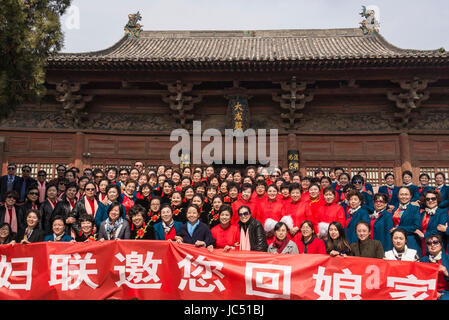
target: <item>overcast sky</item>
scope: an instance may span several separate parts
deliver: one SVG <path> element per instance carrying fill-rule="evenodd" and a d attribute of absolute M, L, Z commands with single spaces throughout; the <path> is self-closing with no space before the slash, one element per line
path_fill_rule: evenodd
<path fill-rule="evenodd" d="M 372 0 L 366 2 L 351 0 L 251 0 L 146 0 L 73 0 L 72 6 L 62 18 L 62 24 L 65 35 L 65 46 L 62 52 L 81 52 L 105 49 L 118 41 L 124 34 L 123 28 L 127 21 L 127 14 L 140 11 L 142 18 L 140 22 L 145 30 L 243 30 L 300 29 L 358 28 L 363 18 L 359 15 L 362 5 L 377 7 L 380 24 L 380 33 L 392 44 L 403 49 L 437 49 L 443 47 L 449 51 L 449 0 L 406 1 L 402 0 Z"/>

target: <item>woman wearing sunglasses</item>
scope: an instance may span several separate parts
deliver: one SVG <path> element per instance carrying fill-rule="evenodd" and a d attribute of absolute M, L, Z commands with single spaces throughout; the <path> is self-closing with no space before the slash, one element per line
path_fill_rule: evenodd
<path fill-rule="evenodd" d="M 394 229 L 393 216 L 391 212 L 387 211 L 390 199 L 387 194 L 379 193 L 374 195 L 374 204 L 375 210 L 370 216 L 371 238 L 375 240 L 379 240 L 382 244 L 384 251 L 388 251 L 392 249 L 392 243 L 390 234 L 390 230 Z"/>
<path fill-rule="evenodd" d="M 352 185 L 362 194 L 364 198 L 363 205 L 370 213 L 374 212 L 374 207 L 373 198 L 365 189 L 364 191 L 365 179 L 360 175 L 354 175 L 351 180 Z"/>
<path fill-rule="evenodd" d="M 83 215 L 87 214 L 92 216 L 95 220 L 96 215 L 99 210 L 99 203 L 95 197 L 97 189 L 96 184 L 92 181 L 90 181 L 85 184 L 84 189 L 84 195 L 75 205 L 72 211 L 72 215 L 77 219 Z M 80 234 L 81 228 L 79 222 L 72 224 L 72 226 L 76 234 Z"/>
<path fill-rule="evenodd" d="M 439 192 L 434 190 L 430 190 L 425 192 L 422 197 L 421 195 L 420 202 L 424 205 L 424 209 L 421 210 L 420 221 L 420 229 L 416 230 L 416 232 L 421 239 L 426 239 L 432 235 L 440 235 L 443 240 L 442 244 L 444 249 L 446 249 L 447 244 L 445 240 L 448 233 L 448 213 L 447 209 L 441 209 L 437 207 L 442 200 Z M 424 241 L 422 241 L 422 255 L 427 255 L 426 246 Z"/>
<path fill-rule="evenodd" d="M 431 263 L 435 263 L 439 265 L 439 270 L 437 284 L 437 291 L 438 299 L 443 300 L 449 300 L 449 275 L 448 271 L 449 263 L 448 257 L 443 247 L 442 238 L 439 234 L 429 235 L 425 240 L 425 244 L 427 248 L 428 254 L 420 259 L 419 262 Z"/>
<path fill-rule="evenodd" d="M 39 190 L 37 184 L 32 184 L 27 188 L 25 202 L 20 206 L 18 208 L 19 211 L 24 220 L 23 220 L 21 225 L 25 227 L 25 217 L 28 211 L 31 210 L 39 210 L 40 206 L 39 197 L 40 195 Z"/>
<path fill-rule="evenodd" d="M 253 218 L 249 206 L 244 205 L 239 208 L 237 212 L 239 219 L 238 225 L 240 230 L 240 239 L 239 246 L 240 250 L 260 251 L 265 252 L 267 251 L 268 247 L 265 234 L 264 229 L 261 223 L 257 220 Z"/>

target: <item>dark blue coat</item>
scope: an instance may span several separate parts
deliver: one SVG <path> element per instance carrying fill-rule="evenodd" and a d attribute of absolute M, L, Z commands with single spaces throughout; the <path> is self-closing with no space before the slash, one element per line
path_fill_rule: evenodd
<path fill-rule="evenodd" d="M 374 240 L 379 240 L 382 244 L 383 248 L 385 252 L 393 249 L 392 242 L 390 232 L 390 230 L 394 228 L 393 220 L 392 217 L 392 213 L 385 210 L 380 213 L 378 218 L 374 222 L 372 230 L 371 230 Z"/>
<path fill-rule="evenodd" d="M 418 229 L 421 230 L 420 209 L 419 207 L 411 204 L 409 204 L 402 214 L 400 221 L 396 228 L 404 229 L 407 233 L 407 246 L 412 249 L 415 249 L 421 258 L 422 249 L 420 244 L 421 242 L 420 237 L 414 231 Z M 396 206 L 392 213 L 394 214 L 398 208 Z"/>
<path fill-rule="evenodd" d="M 373 198 L 369 193 L 362 191 L 364 192 L 361 192 L 364 198 L 364 202 L 363 205 L 370 213 L 374 212 L 374 205 Z"/>
<path fill-rule="evenodd" d="M 370 219 L 368 210 L 364 207 L 362 206 L 361 208 L 354 213 L 353 212 L 352 218 L 351 218 L 348 212 L 345 217 L 346 233 L 346 239 L 349 245 L 350 244 L 358 241 L 358 238 L 356 234 L 356 230 L 355 225 L 361 220 L 363 220 L 370 224 Z"/>
<path fill-rule="evenodd" d="M 412 197 L 410 201 L 413 202 L 419 200 L 420 194 L 419 195 L 419 190 L 418 186 L 411 184 L 413 185 L 406 186 L 410 189 Z"/>
<path fill-rule="evenodd" d="M 435 190 L 439 191 L 442 198 L 442 202 L 439 204 L 439 208 L 448 208 L 449 206 L 449 186 L 445 185 L 444 185 L 438 190 L 436 187 Z"/>
<path fill-rule="evenodd" d="M 442 251 L 442 264 L 448 271 L 449 269 L 449 258 L 444 249 Z M 442 295 L 440 299 L 441 300 L 449 300 L 449 292 L 446 290 L 439 291 Z M 424 256 L 425 257 L 420 258 L 419 262 L 430 263 L 432 263 L 431 262 L 428 255 Z M 444 277 L 445 281 L 448 282 L 449 282 L 449 278 L 445 276 Z"/>
<path fill-rule="evenodd" d="M 399 188 L 400 187 L 394 186 L 393 191 L 391 197 L 388 192 L 388 188 L 386 185 L 382 185 L 384 186 L 379 187 L 378 193 L 383 193 L 390 196 L 390 200 L 389 204 L 394 206 L 395 207 L 399 205 L 399 201 L 398 196 Z"/>
<path fill-rule="evenodd" d="M 66 234 L 64 234 L 60 241 L 63 242 L 69 242 L 73 240 L 74 240 L 70 235 Z M 54 241 L 54 235 L 52 234 L 50 235 L 45 236 L 44 241 L 46 242 L 50 241 Z"/>
<path fill-rule="evenodd" d="M 446 209 L 442 209 L 438 208 L 433 216 L 431 216 L 427 226 L 426 231 L 424 235 L 424 239 L 431 235 L 438 234 L 440 234 L 444 240 L 446 235 L 449 235 L 449 227 L 445 234 L 444 233 L 437 230 L 437 226 L 440 224 L 444 225 L 449 222 L 448 215 L 448 210 Z M 422 229 L 422 222 L 425 214 L 426 214 L 425 210 L 421 210 L 420 219 L 421 225 L 421 231 Z"/>
<path fill-rule="evenodd" d="M 165 236 L 164 229 L 162 225 L 162 222 L 157 222 L 159 223 L 154 224 L 155 238 L 155 240 L 165 240 Z M 174 227 L 177 235 L 179 235 L 179 231 L 182 225 L 183 225 L 182 223 L 178 221 L 174 221 Z"/>
<path fill-rule="evenodd" d="M 98 202 L 98 208 L 97 212 L 95 216 L 95 222 L 97 226 L 98 230 L 103 221 L 105 221 L 108 217 L 107 211 L 109 207 L 109 205 L 107 206 L 100 202 Z M 126 210 L 124 206 L 122 205 L 121 204 L 122 218 L 127 221 L 126 214 Z"/>
<path fill-rule="evenodd" d="M 206 244 L 206 246 L 213 245 L 215 245 L 216 240 L 213 237 L 210 230 L 209 226 L 204 223 L 200 221 L 198 226 L 195 229 L 191 237 L 189 233 L 188 234 L 187 224 L 191 222 L 187 222 L 180 227 L 179 231 L 180 232 L 176 234 L 180 236 L 183 238 L 184 243 L 193 244 L 197 241 L 204 241 Z"/>
<path fill-rule="evenodd" d="M 421 187 L 418 187 L 418 191 L 420 197 L 422 195 L 426 192 L 432 190 L 436 189 L 435 188 L 431 186 L 428 185 L 423 188 Z"/>

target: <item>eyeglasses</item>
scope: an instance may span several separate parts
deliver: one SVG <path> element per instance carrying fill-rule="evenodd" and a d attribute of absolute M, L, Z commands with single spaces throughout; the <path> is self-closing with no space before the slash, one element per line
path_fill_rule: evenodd
<path fill-rule="evenodd" d="M 250 214 L 248 211 L 243 211 L 245 212 L 239 212 L 238 215 L 241 216 L 246 216 Z"/>
<path fill-rule="evenodd" d="M 28 194 L 30 195 L 39 196 L 39 192 L 29 192 Z"/>
<path fill-rule="evenodd" d="M 424 200 L 429 201 L 435 201 L 438 199 L 435 197 L 430 197 L 432 198 L 427 198 Z"/>
<path fill-rule="evenodd" d="M 17 168 L 13 167 L 9 167 L 6 169 L 11 170 L 15 170 Z"/>
<path fill-rule="evenodd" d="M 32 171 L 28 170 L 22 170 L 22 172 L 30 173 Z"/>
<path fill-rule="evenodd" d="M 439 240 L 428 240 L 430 241 L 426 241 L 426 244 L 429 246 L 433 245 L 437 245 L 441 243 L 440 242 Z"/>
<path fill-rule="evenodd" d="M 93 188 L 86 188 L 85 191 L 94 191 L 97 189 Z"/>
<path fill-rule="evenodd" d="M 352 183 L 356 184 L 363 184 L 363 181 L 361 180 L 357 180 Z"/>

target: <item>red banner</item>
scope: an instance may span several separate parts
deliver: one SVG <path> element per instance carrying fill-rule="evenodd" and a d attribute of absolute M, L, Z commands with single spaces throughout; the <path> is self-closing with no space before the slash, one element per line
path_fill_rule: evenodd
<path fill-rule="evenodd" d="M 237 251 L 225 252 L 216 249 L 212 254 L 207 249 L 166 241 L 142 241 L 129 240 L 81 243 L 57 243 L 51 242 L 22 245 L 0 245 L 0 299 L 31 299 L 36 300 L 59 299 L 69 300 L 116 299 L 213 300 L 302 299 L 313 300 L 320 299 L 335 300 L 354 299 L 358 300 L 415 299 L 436 299 L 436 283 L 438 276 L 438 265 L 429 263 L 390 261 L 375 259 L 351 257 L 333 257 L 310 254 L 278 255 L 266 253 Z"/>

